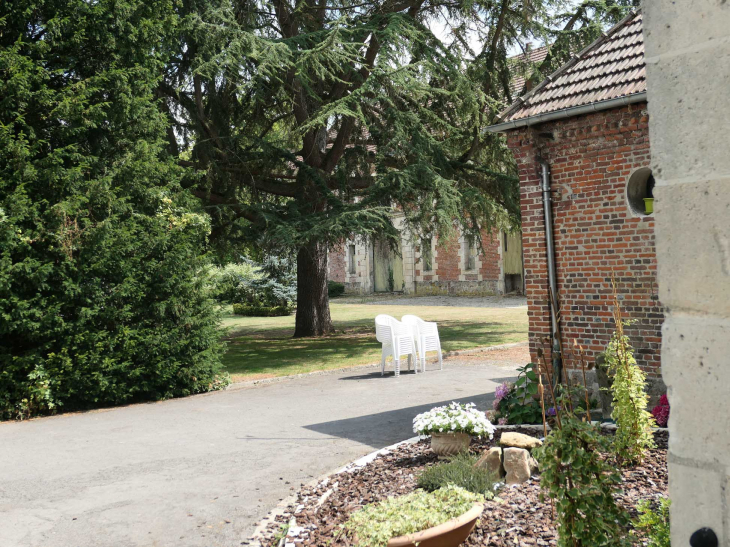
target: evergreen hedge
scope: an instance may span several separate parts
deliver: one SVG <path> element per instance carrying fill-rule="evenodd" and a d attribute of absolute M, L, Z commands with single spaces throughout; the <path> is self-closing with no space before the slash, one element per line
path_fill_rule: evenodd
<path fill-rule="evenodd" d="M 333 281 L 328 281 L 328 296 L 331 298 L 337 297 L 343 295 L 345 292 L 345 287 L 344 283 L 337 282 Z"/>
<path fill-rule="evenodd" d="M 166 121 L 154 98 L 163 66 L 161 47 L 176 23 L 172 4 L 166 1 L 146 0 L 22 0 L 0 4 L 0 419 L 187 395 L 218 386 L 221 348 L 217 311 L 204 290 L 207 261 L 202 251 L 209 229 L 207 217 L 194 211 L 195 203 L 180 186 L 181 172 L 164 149 Z"/>

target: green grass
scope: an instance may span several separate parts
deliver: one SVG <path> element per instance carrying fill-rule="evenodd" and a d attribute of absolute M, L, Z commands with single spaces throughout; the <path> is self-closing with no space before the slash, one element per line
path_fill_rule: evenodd
<path fill-rule="evenodd" d="M 527 337 L 527 309 L 459 307 L 368 305 L 353 303 L 331 303 L 331 313 L 336 333 L 326 337 L 310 339 L 293 339 L 294 317 L 241 317 L 232 315 L 230 306 L 225 309 L 223 325 L 228 329 L 228 350 L 223 359 L 224 367 L 233 377 L 234 381 L 287 375 L 374 363 L 380 360 L 380 344 L 375 340 L 374 319 L 376 315 L 383 313 L 399 318 L 405 314 L 417 315 L 426 320 L 437 321 L 443 350 L 447 351 L 489 346 L 506 343 L 525 341 Z"/>

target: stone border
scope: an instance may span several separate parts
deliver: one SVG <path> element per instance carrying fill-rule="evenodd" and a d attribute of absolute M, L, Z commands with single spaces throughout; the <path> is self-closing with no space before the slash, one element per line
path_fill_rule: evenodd
<path fill-rule="evenodd" d="M 231 384 L 226 390 L 233 390 L 242 389 L 306 377 L 354 371 L 359 369 L 381 367 L 380 361 L 376 363 L 372 363 L 311 372 L 263 379 L 237 382 Z M 471 355 L 506 349 L 526 345 L 528 341 L 522 342 L 511 343 L 453 351 L 443 352 L 442 357 L 446 359 L 463 355 Z"/>
<path fill-rule="evenodd" d="M 374 451 L 307 483 L 300 487 L 299 492 L 305 487 L 310 487 L 321 484 L 327 484 L 331 478 L 340 474 L 353 472 L 364 467 L 373 461 L 379 456 L 388 454 L 393 450 L 403 445 L 414 444 L 425 437 L 416 436 Z M 268 526 L 276 521 L 276 517 L 281 516 L 294 502 L 297 498 L 298 492 L 281 500 L 274 509 L 257 524 L 252 535 L 244 544 L 250 547 L 263 547 L 262 540 Z M 289 523 L 290 531 L 296 531 L 296 520 L 293 515 Z M 322 496 L 321 503 L 328 497 L 328 492 Z M 297 535 L 288 533 L 284 539 Z M 285 544 L 282 540 L 281 545 Z"/>

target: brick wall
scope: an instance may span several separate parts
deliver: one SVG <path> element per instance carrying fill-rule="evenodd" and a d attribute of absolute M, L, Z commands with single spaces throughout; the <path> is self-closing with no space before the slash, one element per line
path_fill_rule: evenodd
<path fill-rule="evenodd" d="M 344 283 L 346 274 L 346 266 L 347 253 L 345 243 L 340 243 L 331 246 L 328 255 L 328 280 Z"/>
<path fill-rule="evenodd" d="M 637 322 L 626 330 L 636 351 L 636 359 L 654 382 L 660 378 L 660 352 L 663 309 L 658 299 L 653 217 L 639 215 L 631 210 L 626 199 L 626 185 L 631 173 L 650 164 L 647 105 L 643 103 L 543 124 L 535 128 L 524 128 L 507 132 L 508 143 L 516 158 L 520 175 L 522 224 L 531 357 L 537 359 L 536 351 L 542 339 L 550 334 L 546 251 L 539 174 L 538 153 L 550 163 L 552 173 L 554 233 L 564 349 L 576 341 L 584 347 L 590 360 L 605 348 L 613 331 L 611 275 L 613 271 L 623 300 L 624 316 Z M 568 354 L 565 361 L 568 368 L 576 368 Z M 554 141 L 538 134 L 552 131 Z"/>
<path fill-rule="evenodd" d="M 479 257 L 481 264 L 479 268 L 479 273 L 483 280 L 496 281 L 500 280 L 501 270 L 501 258 L 500 248 L 501 240 L 499 231 L 495 231 L 490 234 L 485 232 L 482 233 L 482 241 L 483 251 Z"/>
<path fill-rule="evenodd" d="M 482 235 L 483 250 L 476 257 L 476 268 L 472 270 L 466 270 L 466 245 L 463 238 L 456 234 L 447 240 L 437 240 L 435 245 L 433 262 L 434 268 L 432 272 L 421 272 L 422 264 L 419 260 L 416 264 L 416 278 L 418 282 L 417 293 L 422 294 L 431 294 L 474 295 L 495 294 L 498 290 L 502 275 L 499 231 L 496 231 L 491 235 L 485 231 Z"/>

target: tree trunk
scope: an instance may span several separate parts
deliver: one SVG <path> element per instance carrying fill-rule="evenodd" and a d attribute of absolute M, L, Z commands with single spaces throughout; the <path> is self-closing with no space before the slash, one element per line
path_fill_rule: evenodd
<path fill-rule="evenodd" d="M 327 245 L 315 241 L 300 249 L 297 256 L 297 305 L 294 337 L 309 337 L 320 336 L 334 332 L 330 314 L 327 281 Z"/>

